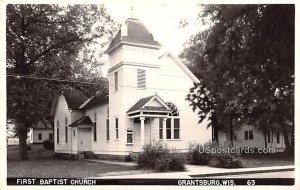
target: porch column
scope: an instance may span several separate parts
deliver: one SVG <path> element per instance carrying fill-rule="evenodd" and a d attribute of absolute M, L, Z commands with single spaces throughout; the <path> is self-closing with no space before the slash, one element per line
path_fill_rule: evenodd
<path fill-rule="evenodd" d="M 163 118 L 163 142 L 166 143 L 166 133 L 167 135 L 166 130 L 166 124 L 167 118 Z"/>
<path fill-rule="evenodd" d="M 144 145 L 144 123 L 145 117 L 140 117 L 141 123 L 141 149 Z"/>

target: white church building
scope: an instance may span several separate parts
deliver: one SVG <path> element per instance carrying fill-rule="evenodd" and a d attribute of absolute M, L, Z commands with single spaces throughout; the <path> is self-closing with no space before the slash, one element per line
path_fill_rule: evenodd
<path fill-rule="evenodd" d="M 167 144 L 168 148 L 173 148 L 179 151 L 186 151 L 189 143 L 193 142 L 202 144 L 212 140 L 212 129 L 207 127 L 208 121 L 198 123 L 199 119 L 197 113 L 193 111 L 186 97 L 194 82 L 199 82 L 189 69 L 177 58 L 169 52 L 161 53 L 161 45 L 154 39 L 152 35 L 138 19 L 133 17 L 128 19 L 114 37 L 105 53 L 109 56 L 108 82 L 109 86 L 108 94 L 100 92 L 90 98 L 83 95 L 70 92 L 57 96 L 52 107 L 52 114 L 54 118 L 54 134 L 55 152 L 60 153 L 77 155 L 84 152 L 91 152 L 96 158 L 109 158 L 130 159 L 130 155 L 141 152 L 143 145 L 160 141 Z"/>

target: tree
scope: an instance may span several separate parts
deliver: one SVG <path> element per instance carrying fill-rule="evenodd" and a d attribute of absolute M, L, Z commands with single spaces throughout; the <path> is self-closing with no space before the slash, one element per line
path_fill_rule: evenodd
<path fill-rule="evenodd" d="M 107 13 L 104 5 L 74 5 L 70 6 L 27 4 L 17 5 L 17 4 L 7 5 L 6 36 L 6 53 L 7 61 L 6 66 L 8 75 L 7 80 L 7 118 L 15 124 L 19 138 L 20 159 L 24 160 L 28 159 L 26 148 L 26 144 L 27 132 L 31 125 L 39 121 L 48 122 L 52 99 L 55 93 L 67 88 L 73 87 L 86 92 L 94 91 L 102 87 L 104 83 L 104 79 L 99 77 L 99 73 L 90 72 L 99 66 L 98 59 L 92 59 L 91 54 L 92 50 L 87 47 L 97 43 L 97 40 L 108 36 L 112 34 L 116 28 L 116 24 Z M 78 83 L 68 83 L 51 80 L 34 80 L 38 77 L 57 79 L 62 79 L 93 82 L 99 84 L 94 86 L 89 86 Z M 100 43 L 99 49 L 103 48 L 106 43 Z M 90 63 L 90 68 L 85 66 Z"/>
<path fill-rule="evenodd" d="M 198 109 L 201 116 L 200 120 L 210 113 L 218 117 L 217 125 L 229 123 L 232 132 L 232 127 L 246 122 L 256 124 L 263 129 L 275 123 L 281 126 L 284 137 L 287 150 L 291 152 L 290 142 L 287 134 L 286 123 L 294 120 L 294 33 L 295 9 L 294 5 L 206 5 L 200 16 L 204 21 L 210 19 L 211 23 L 211 28 L 195 35 L 187 42 L 186 47 L 181 56 L 195 74 L 200 78 L 201 84 L 195 84 L 187 98 L 190 102 L 194 110 Z"/>

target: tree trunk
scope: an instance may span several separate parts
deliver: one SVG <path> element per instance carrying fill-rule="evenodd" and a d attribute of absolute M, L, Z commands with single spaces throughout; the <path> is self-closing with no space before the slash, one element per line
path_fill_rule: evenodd
<path fill-rule="evenodd" d="M 28 160 L 27 147 L 27 141 L 26 143 L 27 137 L 27 132 L 25 124 L 17 126 L 19 127 L 18 131 L 19 129 L 19 151 L 20 159 L 23 160 Z"/>
<path fill-rule="evenodd" d="M 232 122 L 232 118 L 231 115 L 229 119 L 230 131 L 230 137 L 231 145 L 233 145 L 233 127 Z"/>
<path fill-rule="evenodd" d="M 267 148 L 267 130 L 265 128 L 263 131 L 264 134 L 264 138 L 265 148 Z"/>
<path fill-rule="evenodd" d="M 286 148 L 287 154 L 290 155 L 292 154 L 292 151 L 290 143 L 288 136 L 288 134 L 284 123 L 282 123 L 281 126 L 281 128 L 283 135 Z"/>

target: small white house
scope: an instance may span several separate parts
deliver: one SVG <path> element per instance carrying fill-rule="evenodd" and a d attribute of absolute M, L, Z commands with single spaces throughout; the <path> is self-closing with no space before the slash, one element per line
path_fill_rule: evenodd
<path fill-rule="evenodd" d="M 190 142 L 204 143 L 212 140 L 212 129 L 207 127 L 207 121 L 198 124 L 198 114 L 193 112 L 185 98 L 194 82 L 199 82 L 189 69 L 179 60 L 169 52 L 161 53 L 161 45 L 154 39 L 152 35 L 137 18 L 129 18 L 111 42 L 106 52 L 109 57 L 108 81 L 109 85 L 108 94 L 100 92 L 90 98 L 74 93 L 63 93 L 56 97 L 52 109 L 52 114 L 54 118 L 54 131 L 55 153 L 77 154 L 83 152 L 91 152 L 98 158 L 115 158 L 128 159 L 130 155 L 140 152 L 144 144 L 160 141 L 179 151 L 186 151 Z"/>
<path fill-rule="evenodd" d="M 276 153 L 285 151 L 285 146 L 284 139 L 280 126 L 276 125 L 274 125 L 270 127 L 265 130 L 263 130 L 257 126 L 245 124 L 233 129 L 233 138 L 231 142 L 230 135 L 230 130 L 220 130 L 218 133 L 218 142 L 220 147 L 225 147 L 230 145 L 231 143 L 233 147 L 247 148 L 245 147 L 266 148 L 274 148 Z M 288 137 L 290 142 L 292 141 L 292 133 L 291 129 L 287 128 L 288 133 Z"/>
<path fill-rule="evenodd" d="M 44 142 L 45 140 L 49 140 L 53 141 L 53 128 L 50 126 L 46 126 L 42 124 L 39 121 L 39 123 L 32 125 L 28 133 L 28 143 L 35 144 L 40 144 Z"/>

